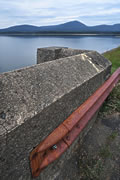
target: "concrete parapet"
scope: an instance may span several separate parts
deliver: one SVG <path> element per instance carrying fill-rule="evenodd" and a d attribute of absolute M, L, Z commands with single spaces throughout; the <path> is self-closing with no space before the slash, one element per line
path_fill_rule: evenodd
<path fill-rule="evenodd" d="M 32 179 L 29 164 L 29 154 L 34 147 L 49 134 L 62 122 L 78 107 L 107 79 L 110 74 L 111 67 L 111 63 L 101 55 L 99 53 L 92 51 L 85 51 L 62 48 L 62 54 L 54 58 L 52 54 L 51 58 L 44 57 L 42 61 L 44 63 L 33 66 L 15 71 L 1 74 L 0 77 L 0 144 L 0 179 Z M 65 165 L 67 160 L 71 156 L 74 144 L 62 157 L 43 171 L 38 179 L 47 180 L 45 179 L 53 180 L 57 177 L 62 178 L 62 173 L 60 169 L 62 167 L 67 168 Z M 90 124 L 83 132 L 85 135 L 91 126 Z M 82 139 L 84 135 L 80 134 L 80 139 Z M 56 61 L 52 61 L 52 58 L 57 59 Z M 91 124 L 95 121 L 92 119 Z M 66 157 L 66 161 L 64 161 L 64 157 Z M 49 60 L 49 62 L 44 62 Z"/>
<path fill-rule="evenodd" d="M 61 47 L 49 47 L 47 48 L 38 48 L 37 51 L 37 64 L 43 63 L 48 61 L 52 61 L 58 59 L 67 57 L 72 56 L 83 53 L 88 52 L 90 51 L 86 50 L 75 49 L 64 47 L 65 48 Z"/>

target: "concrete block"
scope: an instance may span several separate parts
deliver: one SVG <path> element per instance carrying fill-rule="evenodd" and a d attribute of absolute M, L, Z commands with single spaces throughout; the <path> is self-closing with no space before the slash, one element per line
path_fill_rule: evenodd
<path fill-rule="evenodd" d="M 101 55 L 98 53 L 93 51 L 86 52 L 85 52 L 67 57 L 58 59 L 54 61 L 50 61 L 26 68 L 11 72 L 0 74 L 0 144 L 0 179 L 10 179 L 14 180 L 19 179 L 32 179 L 29 164 L 29 154 L 36 145 L 38 144 L 48 135 L 61 123 L 78 107 L 107 79 L 110 74 L 111 67 L 111 63 Z M 59 174 L 59 178 L 62 178 L 62 173 L 60 169 L 61 165 L 65 168 L 67 168 L 65 163 L 74 152 L 74 143 L 69 152 L 64 155 L 57 161 L 55 163 L 56 168 L 54 168 L 54 163 L 47 168 L 37 179 L 50 179 L 55 180 L 55 174 Z M 89 125 L 84 131 L 86 132 L 90 127 Z M 83 136 L 81 133 L 80 138 L 82 141 Z M 68 48 L 65 49 L 65 53 Z M 65 157 L 67 158 L 65 162 Z"/>
<path fill-rule="evenodd" d="M 61 47 L 50 47 L 46 48 L 38 48 L 37 51 L 37 64 L 43 63 L 48 61 L 52 61 L 58 59 L 67 57 L 72 56 L 86 52 L 90 52 L 88 50 L 72 49 L 73 48 Z"/>

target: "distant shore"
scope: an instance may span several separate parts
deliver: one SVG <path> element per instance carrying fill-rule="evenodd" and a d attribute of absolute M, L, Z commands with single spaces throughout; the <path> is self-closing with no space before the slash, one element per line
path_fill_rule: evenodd
<path fill-rule="evenodd" d="M 0 36 L 4 36 L 2 35 L 7 36 L 113 36 L 120 37 L 120 33 L 24 33 L 18 32 L 20 33 L 0 33 Z"/>

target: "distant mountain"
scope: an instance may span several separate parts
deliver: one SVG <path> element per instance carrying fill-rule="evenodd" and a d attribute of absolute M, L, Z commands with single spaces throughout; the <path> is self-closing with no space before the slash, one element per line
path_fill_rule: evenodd
<path fill-rule="evenodd" d="M 88 26 L 78 21 L 72 21 L 70 22 L 64 23 L 64 24 L 48 26 L 43 26 L 37 27 L 39 26 L 25 25 L 13 26 L 8 28 L 2 29 L 0 29 L 0 33 L 72 33 L 70 32 L 75 33 L 120 33 L 120 24 L 110 25 L 104 25 L 92 26 Z"/>

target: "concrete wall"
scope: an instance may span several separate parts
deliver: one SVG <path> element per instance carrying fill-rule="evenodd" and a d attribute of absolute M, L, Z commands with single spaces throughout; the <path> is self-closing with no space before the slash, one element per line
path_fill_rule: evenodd
<path fill-rule="evenodd" d="M 29 164 L 29 154 L 36 145 L 48 135 L 62 122 L 79 106 L 107 79 L 110 74 L 111 63 L 98 53 L 96 52 L 84 52 L 75 56 L 74 53 L 69 57 L 62 58 L 55 61 L 51 61 L 26 68 L 11 72 L 1 74 L 0 77 L 0 143 L 0 179 L 21 179 L 32 179 Z M 42 172 L 38 179 L 44 180 L 49 179 L 60 179 L 64 176 L 61 170 L 62 168 L 67 169 L 67 163 L 69 158 L 73 155 L 75 146 L 79 146 L 78 139 L 62 157 L 47 168 Z M 80 142 L 83 138 L 83 136 L 88 131 L 94 121 L 94 117 L 88 126 L 80 136 Z M 62 48 L 66 51 L 66 49 Z"/>
<path fill-rule="evenodd" d="M 86 50 L 74 49 L 69 48 L 65 47 L 64 48 L 62 47 L 49 47 L 47 48 L 38 48 L 37 51 L 37 64 L 43 63 L 48 61 L 52 61 L 58 59 L 67 57 L 72 56 L 86 52 L 90 52 Z"/>

